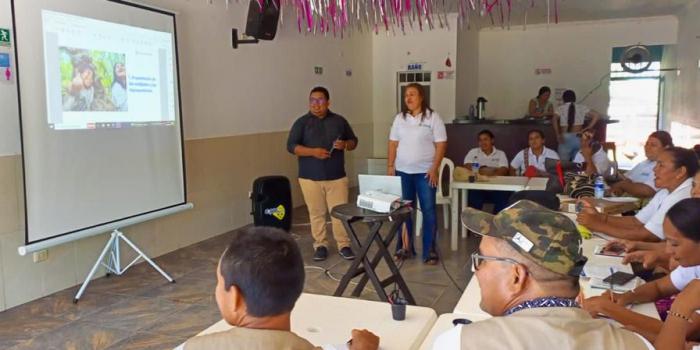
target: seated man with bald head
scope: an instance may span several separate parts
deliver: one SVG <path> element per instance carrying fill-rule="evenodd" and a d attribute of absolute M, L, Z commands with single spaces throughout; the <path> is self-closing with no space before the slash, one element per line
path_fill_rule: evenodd
<path fill-rule="evenodd" d="M 482 235 L 479 252 L 472 254 L 472 266 L 481 289 L 481 309 L 495 317 L 466 325 L 459 325 L 436 338 L 433 349 L 520 349 L 524 350 L 561 349 L 654 349 L 645 339 L 634 333 L 615 326 L 604 320 L 592 318 L 586 311 L 582 310 L 576 300 L 580 292 L 579 277 L 586 259 L 581 253 L 581 237 L 574 223 L 564 215 L 549 210 L 533 202 L 522 200 L 494 216 L 471 208 L 464 209 L 462 220 L 467 229 Z"/>
<path fill-rule="evenodd" d="M 185 343 L 184 350 L 265 350 L 269 349 L 288 350 L 321 350 L 304 339 L 291 332 L 291 312 L 303 289 L 305 276 L 303 259 L 296 243 L 289 234 L 279 229 L 268 227 L 252 227 L 241 230 L 235 237 L 221 257 L 217 270 L 217 285 L 215 291 L 216 301 L 224 320 L 235 328 L 221 332 L 195 337 Z M 367 331 L 353 330 L 350 350 L 378 350 L 379 338 Z"/>

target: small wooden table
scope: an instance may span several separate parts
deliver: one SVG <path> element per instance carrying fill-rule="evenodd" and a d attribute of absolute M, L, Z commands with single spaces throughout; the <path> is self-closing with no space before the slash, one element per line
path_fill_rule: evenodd
<path fill-rule="evenodd" d="M 349 234 L 353 248 L 357 255 L 350 267 L 341 280 L 333 296 L 342 296 L 352 279 L 358 276 L 363 275 L 351 294 L 358 297 L 370 279 L 377 294 L 382 301 L 389 301 L 385 288 L 395 283 L 403 296 L 410 305 L 416 305 L 415 300 L 410 292 L 406 283 L 402 277 L 387 248 L 393 240 L 399 227 L 411 216 L 412 208 L 405 206 L 388 213 L 380 213 L 360 208 L 353 204 L 343 204 L 332 208 L 331 215 L 341 221 Z M 369 233 L 365 242 L 361 242 L 353 226 L 356 222 L 362 222 L 368 225 Z M 389 277 L 380 281 L 375 269 L 383 258 L 391 273 Z M 386 239 L 381 237 L 380 229 L 386 221 L 391 223 Z M 377 246 L 377 253 L 370 259 L 368 255 L 371 245 Z"/>

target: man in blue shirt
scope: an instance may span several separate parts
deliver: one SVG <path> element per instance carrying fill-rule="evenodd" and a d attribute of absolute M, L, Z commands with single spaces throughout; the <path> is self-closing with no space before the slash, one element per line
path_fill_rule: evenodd
<path fill-rule="evenodd" d="M 328 245 L 326 227 L 326 213 L 336 206 L 348 202 L 348 181 L 344 167 L 344 152 L 354 150 L 357 146 L 357 138 L 345 118 L 329 110 L 330 102 L 328 89 L 321 87 L 316 87 L 311 90 L 309 98 L 309 112 L 296 120 L 291 129 L 287 143 L 287 150 L 298 157 L 299 171 L 299 182 L 309 213 L 315 252 L 313 258 L 316 261 L 326 260 L 328 253 Z M 352 260 L 354 256 L 346 230 L 338 219 L 333 218 L 332 222 L 334 238 L 340 255 L 345 259 Z"/>

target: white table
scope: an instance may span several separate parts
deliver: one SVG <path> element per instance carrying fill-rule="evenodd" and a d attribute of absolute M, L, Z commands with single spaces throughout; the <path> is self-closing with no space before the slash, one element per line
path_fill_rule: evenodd
<path fill-rule="evenodd" d="M 473 276 L 454 310 L 454 313 L 463 314 L 479 314 L 485 317 L 491 317 L 479 308 L 479 304 L 481 299 L 480 290 L 477 278 Z M 605 240 L 598 238 L 588 239 L 583 241 L 583 254 L 588 257 L 589 261 L 599 265 L 608 264 L 617 271 L 632 273 L 631 266 L 621 264 L 621 258 L 596 255 L 592 254 L 597 245 L 605 244 Z M 632 310 L 641 314 L 658 319 L 660 319 L 654 303 L 645 303 L 632 306 Z M 581 278 L 580 282 L 584 297 L 596 296 L 602 294 L 604 290 L 591 288 L 588 278 Z"/>
<path fill-rule="evenodd" d="M 461 211 L 460 204 L 466 208 L 468 201 L 467 190 L 482 190 L 505 191 L 511 191 L 515 192 L 525 190 L 545 190 L 548 178 L 531 178 L 519 176 L 499 176 L 487 177 L 480 174 L 480 180 L 472 183 L 464 181 L 453 181 L 450 186 L 451 190 L 451 249 L 455 252 L 458 248 L 458 236 L 459 232 L 465 230 L 460 223 L 460 215 Z M 460 192 L 463 196 L 460 202 Z"/>
<path fill-rule="evenodd" d="M 482 316 L 468 314 L 448 313 L 440 315 L 421 345 L 420 348 L 422 350 L 433 350 L 433 345 L 435 340 L 438 336 L 454 327 L 453 320 L 461 318 L 467 319 L 473 322 L 487 319 Z"/>
<path fill-rule="evenodd" d="M 306 339 L 316 346 L 344 344 L 351 338 L 351 329 L 367 329 L 380 337 L 380 349 L 388 350 L 418 349 L 435 322 L 437 316 L 434 310 L 426 307 L 412 306 L 407 306 L 406 319 L 402 321 L 393 321 L 390 304 L 386 303 L 355 299 L 303 293 L 297 302 L 291 316 L 291 330 L 299 336 Z M 202 335 L 227 330 L 232 328 L 222 319 L 197 335 Z M 184 349 L 182 344 L 176 350 Z"/>

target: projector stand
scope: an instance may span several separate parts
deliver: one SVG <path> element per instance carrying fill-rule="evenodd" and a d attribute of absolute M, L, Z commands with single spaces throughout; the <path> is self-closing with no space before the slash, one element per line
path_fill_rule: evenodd
<path fill-rule="evenodd" d="M 73 302 L 77 303 L 81 297 L 100 265 L 104 266 L 107 270 L 109 274 L 121 275 L 125 272 L 141 258 L 145 260 L 165 278 L 172 283 L 176 282 L 144 253 L 119 230 L 115 229 L 112 233 L 102 252 L 95 263 L 75 297 Z M 120 253 L 120 240 L 122 240 L 138 253 L 137 257 L 123 269 L 121 268 Z M 109 252 L 109 258 L 106 264 L 104 261 Z"/>

